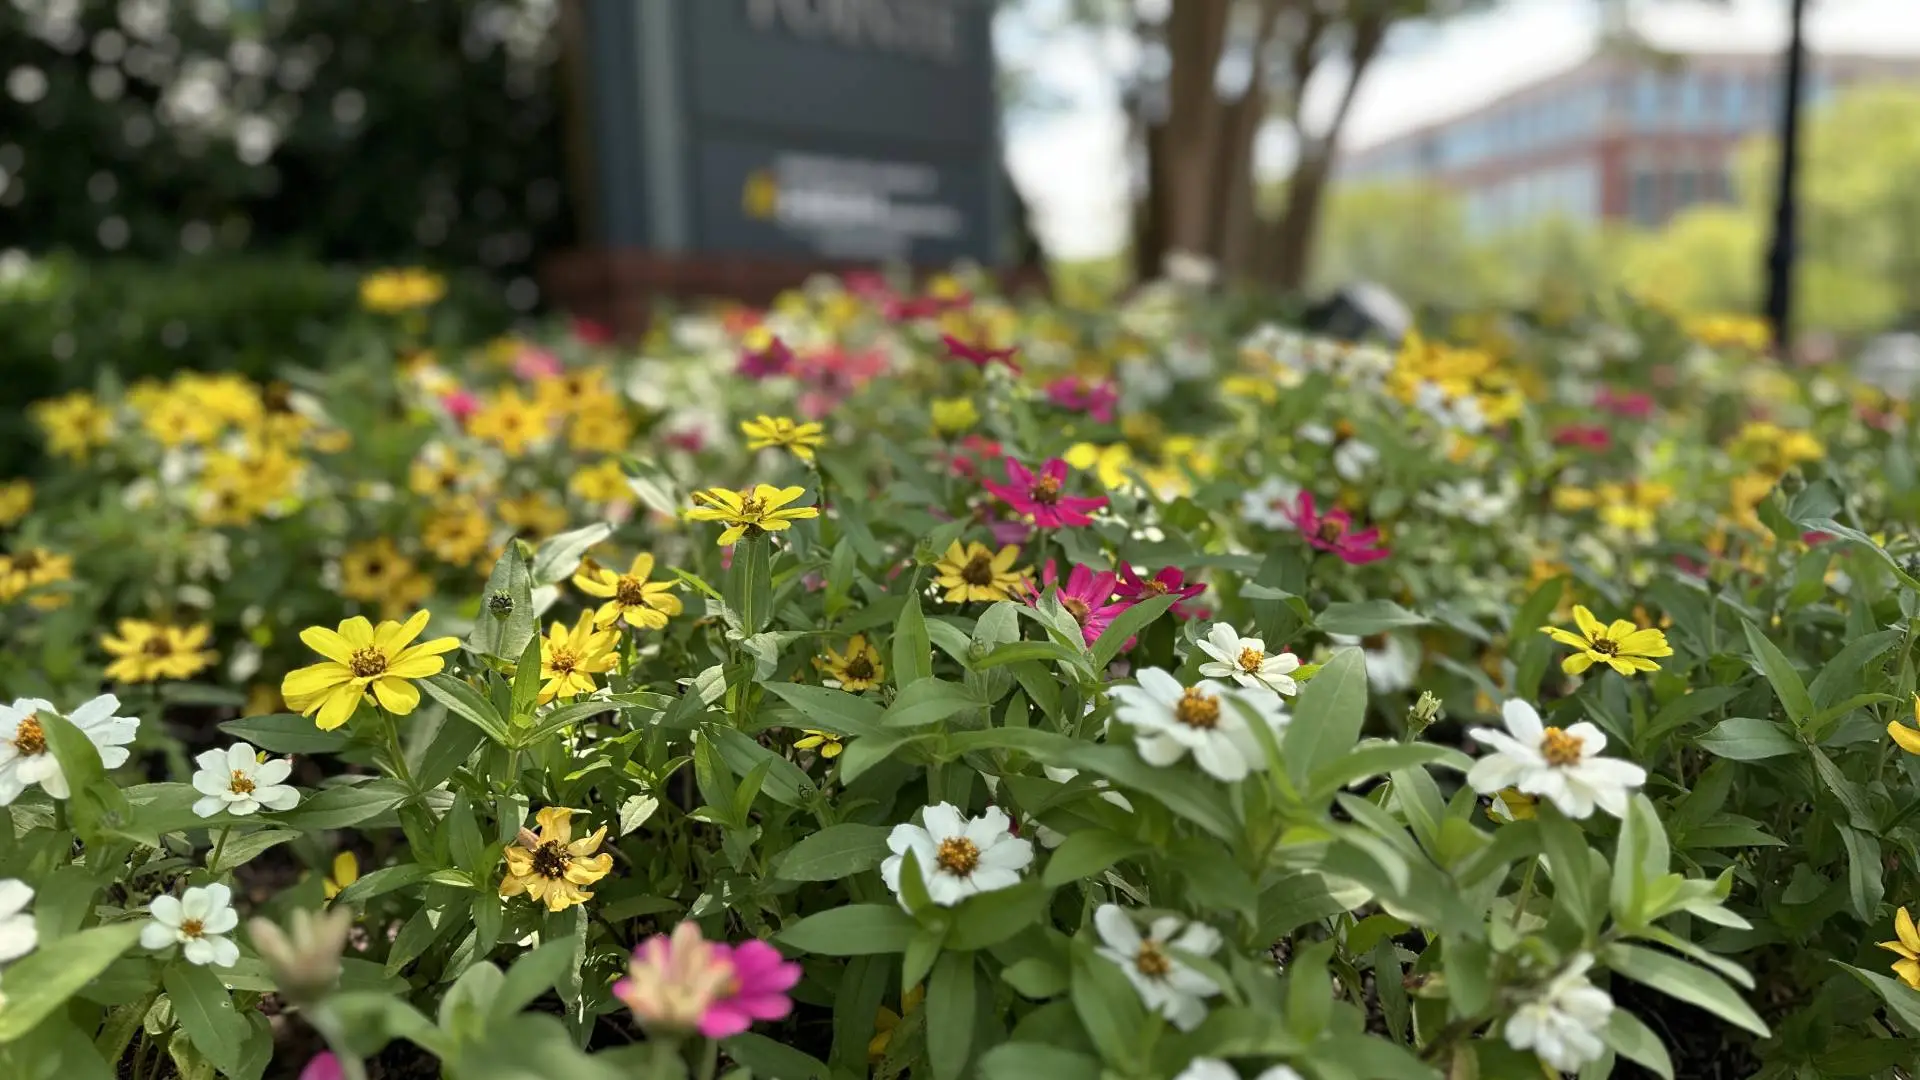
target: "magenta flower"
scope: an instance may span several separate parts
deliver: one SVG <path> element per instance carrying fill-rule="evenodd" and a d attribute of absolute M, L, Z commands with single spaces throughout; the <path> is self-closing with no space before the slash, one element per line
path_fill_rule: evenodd
<path fill-rule="evenodd" d="M 986 489 L 1018 513 L 1031 515 L 1034 526 L 1042 528 L 1079 527 L 1091 524 L 1090 512 L 1105 507 L 1108 501 L 1104 496 L 1077 497 L 1064 494 L 1062 489 L 1069 471 L 1067 463 L 1061 458 L 1048 459 L 1038 476 L 1010 456 L 1006 461 L 1007 479 L 1005 483 L 982 480 Z"/>
<path fill-rule="evenodd" d="M 794 365 L 795 357 L 789 347 L 776 336 L 765 350 L 757 351 L 749 350 L 743 353 L 736 369 L 736 374 L 747 378 L 762 379 L 787 374 Z"/>
<path fill-rule="evenodd" d="M 331 1051 L 323 1051 L 315 1056 L 308 1062 L 299 1075 L 299 1080 L 343 1080 L 344 1070 L 336 1056 Z"/>
<path fill-rule="evenodd" d="M 1650 415 L 1654 407 L 1654 399 L 1650 394 L 1634 391 L 1621 392 L 1602 386 L 1597 392 L 1594 403 L 1596 407 L 1623 417 L 1634 419 L 1642 419 Z"/>
<path fill-rule="evenodd" d="M 1114 410 L 1119 400 L 1118 388 L 1110 381 L 1085 381 L 1068 375 L 1049 384 L 1046 391 L 1050 403 L 1060 408 L 1083 413 L 1099 423 L 1112 423 L 1114 416 Z"/>
<path fill-rule="evenodd" d="M 1558 429 L 1553 436 L 1553 443 L 1558 446 L 1570 446 L 1590 450 L 1605 450 L 1611 445 L 1610 435 L 1605 427 L 1597 425 L 1567 425 Z"/>
<path fill-rule="evenodd" d="M 1084 564 L 1075 564 L 1064 583 L 1058 582 L 1056 564 L 1050 559 L 1043 569 L 1041 585 L 1030 592 L 1027 600 L 1030 605 L 1036 606 L 1046 586 L 1059 585 L 1058 598 L 1063 608 L 1069 612 L 1080 626 L 1086 643 L 1092 645 L 1117 616 L 1128 607 L 1128 603 L 1113 600 L 1117 579 L 1112 571 L 1097 571 Z"/>
<path fill-rule="evenodd" d="M 745 1032 L 756 1020 L 777 1020 L 785 1017 L 791 1011 L 791 1001 L 787 993 L 799 980 L 802 970 L 799 964 L 785 960 L 774 946 L 758 940 L 750 940 L 737 945 L 718 944 L 713 951 L 731 966 L 731 976 L 719 998 L 707 1009 L 699 1024 L 700 1033 L 710 1038 L 721 1039 Z"/>
<path fill-rule="evenodd" d="M 1019 365 L 1013 358 L 1018 348 L 993 349 L 976 346 L 963 341 L 951 335 L 943 334 L 941 339 L 951 358 L 965 360 L 982 369 L 992 362 L 1000 362 L 1017 373 L 1021 370 Z"/>
<path fill-rule="evenodd" d="M 462 388 L 443 394 L 440 398 L 441 405 L 455 421 L 463 424 L 479 407 L 479 400 L 472 391 Z"/>
<path fill-rule="evenodd" d="M 1323 514 L 1318 512 L 1311 492 L 1303 491 L 1298 494 L 1295 506 L 1285 515 L 1313 548 L 1333 554 L 1350 565 L 1362 565 L 1386 558 L 1390 553 L 1381 542 L 1379 529 L 1375 527 L 1355 532 L 1350 514 L 1343 508 L 1335 508 Z"/>
<path fill-rule="evenodd" d="M 1203 582 L 1187 583 L 1183 570 L 1171 566 L 1163 568 L 1150 578 L 1141 578 L 1128 563 L 1121 562 L 1120 582 L 1116 588 L 1117 595 L 1130 604 L 1161 595 L 1173 595 L 1177 598 L 1170 610 L 1179 618 L 1189 618 L 1189 613 L 1183 610 L 1182 602 L 1202 594 L 1207 587 Z"/>

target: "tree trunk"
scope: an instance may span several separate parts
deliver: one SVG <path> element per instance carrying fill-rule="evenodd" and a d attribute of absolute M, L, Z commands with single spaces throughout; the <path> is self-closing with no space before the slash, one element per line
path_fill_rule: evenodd
<path fill-rule="evenodd" d="M 1179 0 L 1171 5 L 1165 38 L 1171 61 L 1168 85 L 1168 112 L 1161 127 L 1165 195 L 1158 200 L 1164 211 L 1164 239 L 1167 250 L 1214 256 L 1210 174 L 1216 165 L 1225 112 L 1214 85 L 1232 5 L 1226 0 Z"/>
<path fill-rule="evenodd" d="M 1257 224 L 1253 170 L 1254 147 L 1268 114 L 1269 97 L 1264 76 L 1265 56 L 1287 0 L 1262 0 L 1250 56 L 1252 68 L 1245 92 L 1226 106 L 1211 203 L 1214 208 L 1213 247 L 1224 279 L 1244 278 L 1250 273 Z"/>

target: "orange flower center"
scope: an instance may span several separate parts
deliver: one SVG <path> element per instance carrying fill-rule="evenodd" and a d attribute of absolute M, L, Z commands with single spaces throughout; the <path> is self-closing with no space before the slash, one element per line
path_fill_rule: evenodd
<path fill-rule="evenodd" d="M 29 716 L 20 721 L 12 743 L 21 756 L 34 756 L 46 752 L 46 741 L 43 727 L 36 716 Z"/>
<path fill-rule="evenodd" d="M 1172 962 L 1155 941 L 1148 939 L 1143 941 L 1135 958 L 1135 967 L 1140 974 L 1150 978 L 1164 978 L 1172 972 Z"/>
<path fill-rule="evenodd" d="M 1549 764 L 1555 766 L 1565 766 L 1577 763 L 1582 759 L 1583 742 L 1580 737 L 1568 734 L 1560 728 L 1552 726 L 1545 728 L 1541 745 L 1541 754 Z"/>
<path fill-rule="evenodd" d="M 1265 654 L 1260 650 L 1248 647 L 1242 649 L 1237 658 L 1237 665 L 1244 673 L 1255 674 L 1261 671 L 1265 660 Z"/>
<path fill-rule="evenodd" d="M 1030 496 L 1034 501 L 1043 505 L 1052 505 L 1058 502 L 1060 494 L 1060 482 L 1052 476 L 1043 476 L 1035 481 L 1030 490 Z"/>
<path fill-rule="evenodd" d="M 204 924 L 200 919 L 184 919 L 179 928 L 180 933 L 189 938 L 200 938 L 204 932 Z"/>
<path fill-rule="evenodd" d="M 1085 601 L 1077 597 L 1069 596 L 1062 596 L 1061 601 L 1062 607 L 1066 610 L 1083 626 L 1087 623 L 1091 613 L 1091 608 Z"/>
<path fill-rule="evenodd" d="M 971 840 L 964 837 L 950 837 L 941 841 L 937 849 L 936 863 L 939 868 L 956 876 L 965 877 L 970 875 L 978 865 L 980 854 L 978 847 Z"/>
<path fill-rule="evenodd" d="M 250 794 L 255 791 L 256 785 L 252 778 L 241 770 L 232 770 L 229 785 L 232 792 L 236 794 Z"/>
<path fill-rule="evenodd" d="M 140 651 L 145 656 L 157 658 L 163 658 L 170 657 L 173 653 L 172 645 L 165 636 L 158 635 L 148 638 L 141 646 Z"/>
<path fill-rule="evenodd" d="M 581 661 L 581 657 L 571 650 L 564 648 L 554 648 L 548 660 L 548 667 L 558 675 L 569 675 L 573 673 Z"/>
<path fill-rule="evenodd" d="M 1185 689 L 1175 708 L 1175 718 L 1184 725 L 1198 729 L 1212 729 L 1218 726 L 1221 709 L 1219 698 L 1204 694 L 1198 687 Z"/>

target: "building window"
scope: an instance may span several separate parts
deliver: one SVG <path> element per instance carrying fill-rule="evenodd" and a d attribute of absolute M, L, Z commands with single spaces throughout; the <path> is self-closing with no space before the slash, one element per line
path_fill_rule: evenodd
<path fill-rule="evenodd" d="M 1650 227 L 1658 224 L 1660 213 L 1658 202 L 1659 177 L 1653 170 L 1641 167 L 1635 169 L 1631 176 L 1629 192 L 1629 214 L 1636 223 Z"/>
<path fill-rule="evenodd" d="M 1660 99 L 1660 81 L 1657 73 L 1650 70 L 1643 70 L 1638 73 L 1635 83 L 1635 126 L 1644 129 L 1658 126 L 1662 105 Z"/>
<path fill-rule="evenodd" d="M 1674 175 L 1674 198 L 1673 207 L 1676 211 L 1692 205 L 1701 198 L 1698 189 L 1698 175 L 1694 170 L 1683 168 L 1676 171 Z"/>
<path fill-rule="evenodd" d="M 1723 126 L 1737 130 L 1746 128 L 1747 88 L 1746 81 L 1737 75 L 1729 75 L 1723 82 L 1723 96 L 1720 115 Z"/>

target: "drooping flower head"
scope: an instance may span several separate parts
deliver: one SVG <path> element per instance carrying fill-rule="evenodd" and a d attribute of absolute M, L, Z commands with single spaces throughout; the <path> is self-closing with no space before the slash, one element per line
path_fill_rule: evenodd
<path fill-rule="evenodd" d="M 337 631 L 315 626 L 302 631 L 301 640 L 324 657 L 326 661 L 290 672 L 282 682 L 281 692 L 289 707 L 303 715 L 316 715 L 316 724 L 323 730 L 334 730 L 347 722 L 363 699 L 371 698 L 394 715 L 408 715 L 417 707 L 421 695 L 409 680 L 425 678 L 438 673 L 445 667 L 442 655 L 458 647 L 457 638 L 444 637 L 413 644 L 431 617 L 422 610 L 403 623 L 387 620 L 375 627 L 365 617 L 356 616 L 339 623 Z"/>
<path fill-rule="evenodd" d="M 521 827 L 515 841 L 504 848 L 506 871 L 498 891 L 503 898 L 526 894 L 536 902 L 544 902 L 549 911 L 557 912 L 589 900 L 593 894 L 582 889 L 604 877 L 612 869 L 612 855 L 598 852 L 607 830 L 604 826 L 580 840 L 573 839 L 571 824 L 573 810 L 548 806 L 535 815 L 540 828 L 537 832 Z"/>
<path fill-rule="evenodd" d="M 1484 728 L 1470 729 L 1471 737 L 1494 751 L 1476 762 L 1468 775 L 1468 783 L 1480 794 L 1493 795 L 1513 787 L 1525 794 L 1544 797 L 1569 818 L 1582 819 L 1590 816 L 1596 806 L 1617 818 L 1626 812 L 1630 792 L 1646 783 L 1647 771 L 1634 763 L 1598 756 L 1607 744 L 1607 736 L 1591 723 L 1581 722 L 1565 728 L 1544 725 L 1532 705 L 1514 698 L 1503 705 L 1502 714 L 1507 731 Z"/>
<path fill-rule="evenodd" d="M 935 583 L 948 591 L 944 598 L 947 602 L 996 601 L 1011 599 L 1024 587 L 1028 572 L 1025 568 L 1015 569 L 1014 564 L 1019 558 L 1021 548 L 1012 544 L 1005 545 L 997 552 L 974 540 L 963 547 L 956 539 L 935 565 Z"/>
<path fill-rule="evenodd" d="M 1343 508 L 1335 508 L 1324 513 L 1318 511 L 1312 492 L 1300 491 L 1293 507 L 1285 516 L 1312 548 L 1333 554 L 1349 565 L 1362 565 L 1386 558 L 1390 553 L 1383 544 L 1377 527 L 1356 531 L 1349 513 Z"/>
<path fill-rule="evenodd" d="M 730 547 L 743 537 L 754 539 L 767 533 L 788 529 L 795 520 L 818 518 L 820 512 L 817 506 L 788 506 L 806 492 L 802 486 L 779 488 L 761 483 L 750 490 L 735 491 L 722 488 L 714 488 L 696 492 L 693 497 L 700 505 L 685 513 L 690 520 L 724 522 L 727 526 L 718 540 L 719 546 Z"/>
<path fill-rule="evenodd" d="M 1067 495 L 1064 490 L 1069 471 L 1068 463 L 1059 457 L 1048 460 L 1037 475 L 1016 460 L 1007 458 L 1005 483 L 983 480 L 986 489 L 1018 513 L 1031 516 L 1035 526 L 1042 528 L 1081 527 L 1092 523 L 1091 512 L 1105 507 L 1109 501 L 1103 496 L 1081 497 Z"/>
<path fill-rule="evenodd" d="M 1541 631 L 1557 642 L 1579 650 L 1562 662 L 1562 670 L 1569 675 L 1580 674 L 1596 663 L 1604 663 L 1620 674 L 1630 675 L 1643 671 L 1658 671 L 1660 666 L 1651 658 L 1670 656 L 1672 651 L 1662 631 L 1655 628 L 1642 629 L 1626 619 L 1617 619 L 1611 624 L 1602 624 L 1585 605 L 1574 605 L 1572 611 L 1579 633 L 1553 627 L 1542 627 Z"/>
<path fill-rule="evenodd" d="M 629 962 L 628 976 L 615 983 L 611 993 L 630 1008 L 643 1026 L 653 1033 L 684 1034 L 697 1030 L 713 1005 L 726 990 L 734 972 L 730 957 L 720 951 L 722 947 L 706 941 L 697 923 L 687 919 L 676 926 L 671 936 L 658 933 L 637 945 Z"/>
<path fill-rule="evenodd" d="M 1047 586 L 1058 586 L 1057 598 L 1060 604 L 1077 622 L 1088 645 L 1093 644 L 1128 604 L 1113 600 L 1117 577 L 1112 571 L 1097 571 L 1083 564 L 1075 565 L 1064 582 L 1059 581 L 1055 563 L 1050 559 L 1043 569 L 1041 585 L 1030 589 L 1027 601 L 1030 606 L 1037 606 Z"/>

